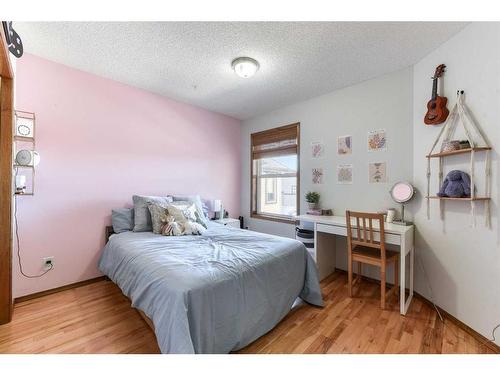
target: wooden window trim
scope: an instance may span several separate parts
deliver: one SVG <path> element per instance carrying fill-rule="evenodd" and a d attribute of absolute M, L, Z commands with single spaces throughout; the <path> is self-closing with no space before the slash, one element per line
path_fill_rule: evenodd
<path fill-rule="evenodd" d="M 296 224 L 296 218 L 276 215 L 257 213 L 255 209 L 254 184 L 254 154 L 264 154 L 264 151 L 253 152 L 254 143 L 253 140 L 258 138 L 258 144 L 263 144 L 265 139 L 265 134 L 267 133 L 272 135 L 268 138 L 270 141 L 281 138 L 279 137 L 289 135 L 292 131 L 296 131 L 297 145 L 283 147 L 278 149 L 279 151 L 292 148 L 296 148 L 297 160 L 297 171 L 296 176 L 297 180 L 296 191 L 296 201 L 297 215 L 300 215 L 300 122 L 287 125 L 250 134 L 250 217 L 255 219 L 264 220 L 289 224 Z M 270 150 L 268 154 L 273 153 Z"/>

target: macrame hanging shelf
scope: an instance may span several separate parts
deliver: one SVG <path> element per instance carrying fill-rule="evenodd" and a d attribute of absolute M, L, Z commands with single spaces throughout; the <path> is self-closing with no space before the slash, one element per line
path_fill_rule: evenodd
<path fill-rule="evenodd" d="M 444 219 L 444 204 L 446 200 L 463 201 L 470 202 L 472 227 L 475 227 L 476 223 L 475 216 L 476 202 L 484 202 L 485 208 L 485 226 L 490 227 L 490 206 L 491 184 L 491 157 L 490 155 L 491 147 L 479 127 L 475 122 L 464 102 L 464 91 L 457 91 L 457 100 L 446 121 L 432 147 L 427 157 L 427 218 L 430 219 L 430 199 L 438 199 L 440 203 L 440 213 L 441 219 Z M 439 158 L 439 167 L 438 175 L 440 187 L 443 183 L 443 169 L 444 159 L 451 155 L 470 153 L 470 169 L 471 191 L 470 197 L 458 198 L 431 196 L 430 191 L 431 169 L 431 158 Z M 450 140 L 457 128 L 458 123 L 462 124 L 467 139 L 470 145 L 468 148 L 450 151 L 445 151 L 435 152 L 436 146 Z M 486 152 L 485 165 L 485 187 L 484 195 L 477 195 L 475 184 L 475 158 L 477 152 Z"/>

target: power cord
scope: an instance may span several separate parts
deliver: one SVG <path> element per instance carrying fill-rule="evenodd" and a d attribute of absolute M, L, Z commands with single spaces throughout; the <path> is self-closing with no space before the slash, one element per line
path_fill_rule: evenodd
<path fill-rule="evenodd" d="M 38 275 L 29 275 L 25 273 L 23 269 L 20 251 L 20 247 L 19 230 L 17 216 L 17 197 L 15 194 L 14 205 L 14 213 L 15 231 L 17 250 L 17 254 L 20 272 L 24 277 L 29 278 L 40 278 L 53 269 L 53 265 L 51 264 L 50 263 L 50 268 Z M 17 167 L 16 170 L 15 176 L 17 176 Z"/>
<path fill-rule="evenodd" d="M 425 280 L 430 293 L 430 300 L 439 317 L 440 321 L 444 324 L 444 319 L 441 314 L 439 310 L 439 309 L 434 302 L 434 294 L 427 274 L 422 262 L 421 258 L 418 256 L 416 256 L 419 262 L 420 267 L 422 268 Z"/>
<path fill-rule="evenodd" d="M 496 341 L 495 335 L 495 331 L 500 327 L 500 324 L 499 324 L 495 326 L 492 331 L 492 340 L 489 341 L 494 342 Z"/>

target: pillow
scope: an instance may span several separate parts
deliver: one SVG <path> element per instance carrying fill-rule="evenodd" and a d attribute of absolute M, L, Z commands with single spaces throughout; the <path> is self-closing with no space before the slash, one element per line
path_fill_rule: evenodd
<path fill-rule="evenodd" d="M 201 199 L 199 195 L 193 195 L 189 196 L 173 196 L 173 200 L 174 202 L 179 201 L 186 201 L 194 203 L 196 207 L 196 210 L 198 214 L 199 218 L 198 222 L 206 228 L 208 227 L 208 218 L 205 214 L 203 210 L 203 204 Z"/>
<path fill-rule="evenodd" d="M 169 213 L 166 209 L 166 205 L 162 203 L 161 204 L 155 203 L 148 203 L 148 209 L 150 213 L 151 217 L 152 225 L 152 229 L 153 233 L 157 234 L 161 234 L 161 228 L 163 224 L 164 223 L 162 222 L 166 220 L 165 216 Z"/>
<path fill-rule="evenodd" d="M 173 216 L 176 222 L 185 223 L 183 222 L 190 221 L 196 222 L 198 221 L 196 208 L 194 204 L 190 202 L 184 201 L 176 201 L 178 202 L 173 202 L 167 206 L 167 210 L 169 215 Z"/>
<path fill-rule="evenodd" d="M 115 233 L 121 233 L 127 231 L 132 231 L 134 227 L 134 208 L 119 208 L 117 209 L 112 209 L 112 215 L 111 217 L 113 229 Z"/>
<path fill-rule="evenodd" d="M 149 196 L 145 196 L 133 195 L 134 211 L 134 226 L 133 231 L 135 232 L 152 231 L 152 224 L 151 215 L 148 207 L 148 203 L 152 203 L 161 204 L 165 206 L 172 202 L 172 197 L 169 196 L 165 197 Z"/>
<path fill-rule="evenodd" d="M 193 235 L 198 235 L 205 232 L 205 227 L 192 219 L 196 219 L 197 214 L 195 204 L 188 202 L 183 202 L 179 204 L 181 202 L 175 202 L 168 206 L 161 218 L 161 234 L 168 236 Z"/>
<path fill-rule="evenodd" d="M 206 201 L 204 200 L 202 200 L 202 210 L 205 218 L 207 218 L 207 220 L 210 220 L 209 215 L 209 208 Z"/>
<path fill-rule="evenodd" d="M 208 228 L 207 221 L 206 223 L 207 218 L 204 215 L 202 210 L 200 215 L 199 205 L 198 207 L 195 202 L 189 201 L 175 201 L 170 204 L 170 205 L 181 209 L 184 210 L 189 208 L 191 214 L 187 215 L 186 215 L 190 221 L 196 222 L 203 226 L 204 228 Z"/>

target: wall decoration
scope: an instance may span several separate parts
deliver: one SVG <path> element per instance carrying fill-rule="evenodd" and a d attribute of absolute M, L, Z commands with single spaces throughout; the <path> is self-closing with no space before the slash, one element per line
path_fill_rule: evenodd
<path fill-rule="evenodd" d="M 372 162 L 374 163 L 369 163 L 369 183 L 386 183 L 387 181 L 387 169 L 386 162 Z"/>
<path fill-rule="evenodd" d="M 324 146 L 323 142 L 311 142 L 311 146 L 312 158 L 319 158 L 323 157 L 324 153 Z"/>
<path fill-rule="evenodd" d="M 312 171 L 312 183 L 315 184 L 323 184 L 323 176 L 324 176 L 322 168 L 313 168 Z"/>
<path fill-rule="evenodd" d="M 348 135 L 346 136 L 339 136 L 338 139 L 338 154 L 341 155 L 351 154 L 352 152 L 352 136 Z"/>
<path fill-rule="evenodd" d="M 13 29 L 12 25 L 12 21 L 2 21 L 6 42 L 9 50 L 14 56 L 18 58 L 22 57 L 23 53 L 23 44 L 20 37 L 17 32 Z"/>
<path fill-rule="evenodd" d="M 352 164 L 347 164 L 345 165 L 339 165 L 337 168 L 337 182 L 340 184 L 352 184 L 353 180 L 353 169 Z"/>
<path fill-rule="evenodd" d="M 449 111 L 446 106 L 447 104 L 447 98 L 443 96 L 439 96 L 437 92 L 438 82 L 438 78 L 440 78 L 444 72 L 446 67 L 444 64 L 442 64 L 438 66 L 437 65 L 434 76 L 432 78 L 433 81 L 432 96 L 427 105 L 427 112 L 424 118 L 424 123 L 427 125 L 435 125 L 443 123 L 449 115 Z"/>
<path fill-rule="evenodd" d="M 386 150 L 387 148 L 387 144 L 386 133 L 385 129 L 378 129 L 380 130 L 376 130 L 368 132 L 368 151 L 375 151 Z"/>

